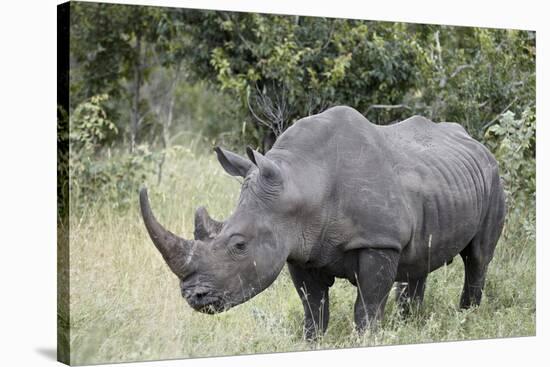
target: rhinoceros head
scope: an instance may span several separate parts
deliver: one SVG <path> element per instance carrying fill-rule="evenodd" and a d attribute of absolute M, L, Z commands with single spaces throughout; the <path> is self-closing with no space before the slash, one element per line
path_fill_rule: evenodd
<path fill-rule="evenodd" d="M 153 214 L 149 204 L 146 189 L 140 191 L 140 202 L 142 214 L 146 227 L 153 242 L 170 268 L 179 277 L 182 295 L 195 310 L 207 313 L 221 312 L 246 301 L 262 291 L 274 281 L 283 267 L 290 252 L 288 233 L 292 224 L 287 222 L 292 205 L 286 197 L 288 183 L 279 165 L 270 159 L 249 148 L 247 150 L 248 159 L 220 148 L 216 148 L 217 157 L 222 166 L 230 175 L 245 177 L 236 211 L 224 222 L 219 222 L 210 218 L 204 208 L 197 209 L 195 216 L 195 240 L 188 240 L 177 236 L 158 223 Z"/>

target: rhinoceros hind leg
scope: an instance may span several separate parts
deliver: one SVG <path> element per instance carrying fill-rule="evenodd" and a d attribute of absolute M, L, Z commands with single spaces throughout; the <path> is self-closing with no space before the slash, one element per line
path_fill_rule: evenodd
<path fill-rule="evenodd" d="M 395 292 L 396 296 L 396 300 L 399 308 L 402 315 L 408 316 L 415 307 L 419 307 L 422 303 L 424 297 L 426 280 L 427 276 L 426 276 L 415 279 L 411 279 L 407 282 L 401 282 L 397 283 Z"/>
<path fill-rule="evenodd" d="M 460 308 L 468 308 L 472 306 L 478 306 L 481 301 L 488 266 L 493 257 L 495 248 L 502 232 L 506 211 L 505 197 L 501 187 L 496 186 L 491 196 L 491 204 L 483 222 L 480 230 L 471 241 L 460 253 L 464 263 L 465 271 L 464 285 L 460 301 Z"/>
<path fill-rule="evenodd" d="M 485 280 L 488 262 L 483 259 L 478 248 L 479 246 L 478 241 L 474 240 L 460 253 L 463 260 L 465 269 L 464 283 L 460 301 L 460 308 L 464 309 L 479 305 L 481 301 Z"/>

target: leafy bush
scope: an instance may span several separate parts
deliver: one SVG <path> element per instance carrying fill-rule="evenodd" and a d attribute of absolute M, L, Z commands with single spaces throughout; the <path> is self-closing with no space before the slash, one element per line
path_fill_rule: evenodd
<path fill-rule="evenodd" d="M 451 121 L 461 123 L 471 135 L 481 140 L 486 130 L 500 114 L 508 110 L 519 113 L 534 105 L 535 97 L 535 42 L 534 33 L 526 31 L 443 26 L 434 28 L 430 26 L 431 31 L 421 39 L 421 56 L 417 62 L 422 73 L 417 86 L 418 93 L 408 96 L 407 104 L 414 106 L 414 113 L 421 114 L 435 121 Z"/>
<path fill-rule="evenodd" d="M 102 105 L 108 99 L 108 95 L 99 95 L 93 97 L 77 106 L 70 118 L 70 154 L 69 159 L 70 175 L 69 186 L 73 205 L 80 209 L 89 203 L 96 202 L 109 205 L 115 208 L 126 208 L 135 198 L 135 194 L 142 183 L 155 169 L 156 155 L 151 152 L 146 145 L 138 146 L 133 153 L 127 153 L 117 149 L 113 150 L 109 147 L 104 147 L 104 142 L 110 135 L 119 133 L 116 126 L 107 116 Z"/>
<path fill-rule="evenodd" d="M 105 158 L 94 159 L 78 154 L 71 154 L 71 193 L 73 202 L 79 207 L 91 202 L 97 202 L 111 206 L 118 209 L 126 209 L 135 199 L 135 195 L 141 184 L 154 172 L 156 165 L 156 156 L 144 144 L 137 147 L 133 154 L 122 152 L 114 154 L 107 153 Z"/>
<path fill-rule="evenodd" d="M 102 105 L 108 98 L 108 94 L 101 94 L 90 98 L 77 106 L 70 119 L 70 131 L 71 149 L 93 153 L 101 147 L 105 141 L 108 134 L 117 134 L 118 130 L 113 122 L 107 118 L 106 113 Z"/>
<path fill-rule="evenodd" d="M 193 43 L 192 61 L 188 66 L 201 78 L 211 80 L 221 89 L 234 95 L 241 110 L 249 115 L 248 133 L 243 135 L 244 139 L 269 149 L 271 144 L 260 139 L 267 139 L 270 134 L 272 140 L 297 119 L 316 113 L 336 104 L 347 104 L 378 121 L 383 119 L 387 122 L 398 117 L 408 116 L 408 111 L 398 108 L 375 112 L 373 105 L 396 105 L 401 103 L 406 92 L 415 85 L 418 69 L 415 63 L 420 45 L 411 37 L 406 25 L 351 20 L 236 13 L 221 13 L 205 11 L 185 14 L 188 18 L 190 36 L 201 41 Z M 240 122 L 232 128 L 237 131 L 244 130 Z"/>
<path fill-rule="evenodd" d="M 200 40 L 199 52 L 189 53 L 192 60 L 190 67 L 202 77 L 211 80 L 222 89 L 233 93 L 238 99 L 242 111 L 250 110 L 249 119 L 256 134 L 242 137 L 254 144 L 265 145 L 256 138 L 272 131 L 277 136 L 297 119 L 323 110 L 335 104 L 346 104 L 355 108 L 375 123 L 386 124 L 418 113 L 436 121 L 460 122 L 476 139 L 481 139 L 485 131 L 503 111 L 509 110 L 518 113 L 533 105 L 535 92 L 535 33 L 528 31 L 442 26 L 289 16 L 205 12 L 187 13 L 190 37 Z M 232 129 L 238 131 L 242 126 L 236 123 Z"/>
<path fill-rule="evenodd" d="M 494 153 L 500 164 L 500 173 L 505 185 L 509 210 L 519 212 L 515 214 L 526 214 L 534 220 L 534 207 L 536 191 L 535 137 L 536 119 L 534 111 L 526 109 L 518 120 L 513 112 L 508 111 L 501 116 L 498 123 L 490 127 L 485 134 L 485 140 Z"/>

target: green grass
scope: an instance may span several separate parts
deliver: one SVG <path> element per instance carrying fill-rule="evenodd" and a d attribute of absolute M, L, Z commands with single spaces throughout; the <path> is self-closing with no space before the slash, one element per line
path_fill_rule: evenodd
<path fill-rule="evenodd" d="M 326 335 L 315 344 L 302 341 L 302 307 L 286 268 L 271 287 L 245 304 L 218 315 L 205 315 L 192 311 L 180 294 L 177 278 L 171 273 L 147 235 L 138 210 L 136 193 L 135 205 L 125 212 L 120 212 L 103 203 L 89 203 L 85 211 L 72 211 L 70 219 L 70 358 L 72 364 L 80 364 L 242 354 L 445 341 L 535 335 L 535 241 L 525 233 L 519 217 L 509 219 L 489 271 L 485 295 L 481 307 L 466 311 L 458 310 L 458 301 L 463 279 L 463 266 L 459 257 L 450 265 L 431 274 L 428 279 L 425 303 L 406 320 L 398 316 L 393 297 L 388 302 L 385 319 L 377 333 L 360 336 L 355 333 L 353 323 L 353 303 L 355 299 L 355 287 L 339 279 L 331 289 L 331 320 Z M 238 197 L 240 182 L 222 172 L 213 153 L 206 154 L 197 149 L 184 149 L 166 162 L 167 174 L 161 185 L 149 184 L 152 206 L 160 222 L 173 231 L 188 238 L 192 237 L 194 209 L 204 204 L 214 218 L 223 219 L 231 213 Z"/>

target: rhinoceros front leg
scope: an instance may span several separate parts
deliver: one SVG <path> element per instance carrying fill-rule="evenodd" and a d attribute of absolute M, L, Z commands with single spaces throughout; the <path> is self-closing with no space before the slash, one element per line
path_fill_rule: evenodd
<path fill-rule="evenodd" d="M 304 323 L 304 336 L 306 340 L 311 341 L 318 338 L 325 332 L 328 325 L 329 317 L 329 287 L 334 283 L 334 278 L 323 273 L 316 269 L 306 269 L 296 265 L 288 263 L 288 266 L 292 280 L 302 302 L 305 314 Z"/>
<path fill-rule="evenodd" d="M 397 251 L 389 249 L 364 249 L 359 251 L 358 268 L 356 274 L 357 296 L 355 304 L 355 323 L 358 332 L 362 332 L 367 328 L 375 328 L 378 323 L 382 318 L 388 295 L 391 289 L 396 277 L 399 255 Z"/>

